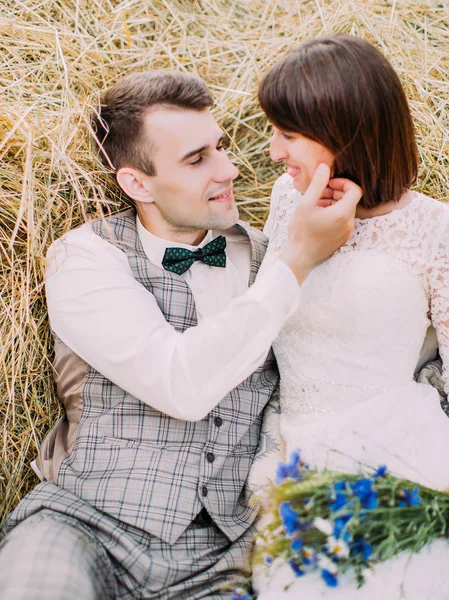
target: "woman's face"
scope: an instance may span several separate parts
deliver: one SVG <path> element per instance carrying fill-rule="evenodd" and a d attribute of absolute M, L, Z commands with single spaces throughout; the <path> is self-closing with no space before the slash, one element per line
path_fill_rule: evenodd
<path fill-rule="evenodd" d="M 293 178 L 293 185 L 295 189 L 303 193 L 307 190 L 317 166 L 322 162 L 332 167 L 334 163 L 334 157 L 330 151 L 320 144 L 297 133 L 292 133 L 283 131 L 274 126 L 274 132 L 271 140 L 270 149 L 270 155 L 273 161 L 278 162 L 283 161 L 287 169 L 287 173 Z"/>

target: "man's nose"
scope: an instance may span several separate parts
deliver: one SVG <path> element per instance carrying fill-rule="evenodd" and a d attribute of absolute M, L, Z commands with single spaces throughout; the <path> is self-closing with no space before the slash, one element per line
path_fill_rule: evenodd
<path fill-rule="evenodd" d="M 219 175 L 217 179 L 220 181 L 232 181 L 239 176 L 239 171 L 237 167 L 232 163 L 227 154 L 224 153 L 220 155 L 220 164 Z"/>

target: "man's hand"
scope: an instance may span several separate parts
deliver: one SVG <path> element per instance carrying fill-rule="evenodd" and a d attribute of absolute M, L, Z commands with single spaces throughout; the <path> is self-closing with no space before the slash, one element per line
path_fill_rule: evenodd
<path fill-rule="evenodd" d="M 307 190 L 302 197 L 289 225 L 288 241 L 279 256 L 292 270 L 297 278 L 299 285 L 303 282 L 313 268 L 328 258 L 343 244 L 350 238 L 354 225 L 354 218 L 357 205 L 362 195 L 362 189 L 352 181 L 343 178 L 329 180 L 330 174 L 330 167 L 320 163 Z"/>

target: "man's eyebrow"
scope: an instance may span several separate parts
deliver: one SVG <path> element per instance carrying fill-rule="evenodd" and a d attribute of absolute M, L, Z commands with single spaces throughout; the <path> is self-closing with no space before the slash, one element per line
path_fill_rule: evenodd
<path fill-rule="evenodd" d="M 210 148 L 210 144 L 209 144 L 201 146 L 201 147 L 188 152 L 180 159 L 180 162 L 183 162 L 195 155 L 199 154 Z M 224 140 L 225 136 L 224 132 L 220 137 L 217 142 L 217 147 Z"/>

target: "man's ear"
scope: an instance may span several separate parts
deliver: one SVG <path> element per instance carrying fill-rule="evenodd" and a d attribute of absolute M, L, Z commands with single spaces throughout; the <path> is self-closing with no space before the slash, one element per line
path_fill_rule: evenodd
<path fill-rule="evenodd" d="M 140 171 L 137 170 L 130 167 L 124 167 L 117 170 L 116 177 L 117 181 L 122 190 L 132 199 L 138 202 L 147 203 L 155 202 L 151 192 L 151 186 L 149 181 L 149 177 Z"/>

